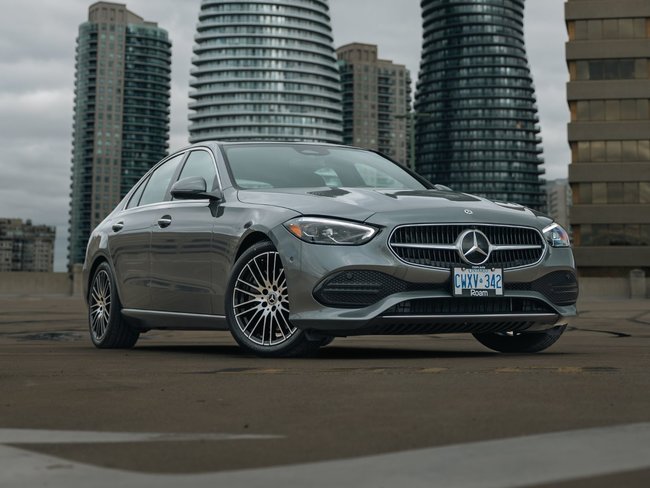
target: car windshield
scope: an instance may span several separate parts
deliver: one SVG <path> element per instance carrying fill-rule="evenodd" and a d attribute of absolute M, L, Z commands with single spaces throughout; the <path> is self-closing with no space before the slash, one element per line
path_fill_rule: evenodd
<path fill-rule="evenodd" d="M 354 188 L 410 189 L 419 190 L 427 188 L 426 184 L 410 174 L 397 164 L 375 153 L 359 149 L 305 144 L 234 144 L 223 146 L 226 161 L 237 187 L 244 189 L 341 187 Z"/>

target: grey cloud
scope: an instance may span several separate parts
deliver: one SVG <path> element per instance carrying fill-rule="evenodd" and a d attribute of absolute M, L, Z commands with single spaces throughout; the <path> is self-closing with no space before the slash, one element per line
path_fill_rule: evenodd
<path fill-rule="evenodd" d="M 58 89 L 40 90 L 10 94 L 0 94 L 0 139 L 6 143 L 17 142 L 17 139 L 29 145 L 43 138 L 61 139 L 69 137 L 71 133 L 73 108 L 73 94 L 68 90 Z M 67 123 L 62 123 L 63 117 L 68 117 Z"/>
<path fill-rule="evenodd" d="M 0 80 L 0 97 L 13 96 L 39 90 L 56 89 L 71 93 L 72 91 L 69 87 L 73 84 L 74 74 L 68 69 L 69 59 L 65 61 L 56 60 L 20 59 L 12 61 L 0 60 L 0 73 L 2 73 L 2 80 Z M 4 101 L 1 101 L 0 106 L 4 106 Z"/>
<path fill-rule="evenodd" d="M 530 0 L 526 2 L 525 21 L 525 34 L 530 65 L 536 89 L 542 133 L 546 175 L 546 179 L 564 178 L 567 174 L 567 166 L 570 160 L 570 155 L 566 131 L 566 125 L 569 119 L 569 115 L 566 97 L 565 85 L 568 80 L 568 72 L 565 60 L 565 44 L 567 37 L 563 11 L 564 7 L 564 0 Z"/>
<path fill-rule="evenodd" d="M 65 63 L 73 59 L 75 46 L 74 42 L 77 34 L 78 26 L 87 16 L 86 11 L 90 2 L 79 0 L 67 0 L 63 1 L 47 0 L 3 0 L 3 14 L 0 18 L 0 50 L 4 62 L 24 59 L 33 60 L 59 60 Z"/>

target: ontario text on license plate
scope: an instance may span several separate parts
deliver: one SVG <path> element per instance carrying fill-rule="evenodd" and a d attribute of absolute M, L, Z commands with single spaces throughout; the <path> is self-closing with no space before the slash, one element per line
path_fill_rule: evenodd
<path fill-rule="evenodd" d="M 452 273 L 452 287 L 454 296 L 485 297 L 499 295 L 503 295 L 503 274 L 501 268 L 453 268 Z"/>

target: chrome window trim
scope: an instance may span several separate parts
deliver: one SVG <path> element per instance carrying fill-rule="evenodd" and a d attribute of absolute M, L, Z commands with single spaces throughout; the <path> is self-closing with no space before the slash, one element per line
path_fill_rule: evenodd
<path fill-rule="evenodd" d="M 160 208 L 160 209 L 179 206 L 187 206 L 194 207 L 192 206 L 203 207 L 209 205 L 210 201 L 209 199 L 201 199 L 199 200 L 188 200 L 166 201 L 153 203 L 127 209 L 121 210 L 117 215 L 128 215 L 134 213 L 138 211 L 143 211 Z"/>
<path fill-rule="evenodd" d="M 131 199 L 141 184 L 144 184 L 146 179 L 160 166 L 171 159 L 178 156 L 182 156 L 181 163 L 187 155 L 193 151 L 206 151 L 211 157 L 217 177 L 218 189 L 223 193 L 223 187 L 219 170 L 215 157 L 211 149 L 206 146 L 197 146 L 195 147 L 188 147 L 170 155 L 157 163 L 142 176 L 138 183 L 131 188 L 123 200 L 124 202 L 120 210 L 120 214 L 124 212 L 146 207 L 148 208 L 163 203 L 175 203 L 171 200 L 167 200 L 150 204 L 128 208 Z M 195 200 L 193 202 L 202 202 L 205 200 Z"/>
<path fill-rule="evenodd" d="M 425 223 L 403 224 L 394 227 L 388 237 L 386 244 L 393 255 L 401 262 L 412 267 L 447 271 L 451 273 L 450 267 L 442 267 L 422 265 L 409 262 L 401 258 L 395 251 L 391 243 L 394 233 L 399 229 L 405 227 L 453 226 L 469 226 L 504 227 L 520 229 L 530 229 L 536 231 L 542 242 L 543 251 L 539 259 L 535 262 L 530 264 L 514 267 L 503 268 L 504 271 L 523 269 L 533 267 L 539 265 L 544 259 L 548 252 L 548 244 L 540 230 L 535 227 L 522 225 L 500 224 L 474 222 L 470 223 L 464 222 L 445 222 L 443 223 L 438 222 L 434 223 Z M 456 245 L 448 244 L 435 245 L 435 249 L 457 250 Z M 425 245 L 423 246 L 416 246 L 424 249 L 433 247 Z M 497 250 L 508 250 L 506 245 Z M 522 246 L 516 249 L 523 249 Z M 411 246 L 402 246 L 406 248 Z"/>

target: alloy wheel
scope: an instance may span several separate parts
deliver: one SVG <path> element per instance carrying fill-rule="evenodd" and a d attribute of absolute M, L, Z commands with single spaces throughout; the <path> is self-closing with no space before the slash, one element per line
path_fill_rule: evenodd
<path fill-rule="evenodd" d="M 238 328 L 251 341 L 260 346 L 275 346 L 283 343 L 293 336 L 297 329 L 289 321 L 289 301 L 286 278 L 279 254 L 276 250 L 257 254 L 248 261 L 239 274 L 236 281 L 232 296 L 234 315 Z"/>
<path fill-rule="evenodd" d="M 96 342 L 101 342 L 106 334 L 110 320 L 111 306 L 111 282 L 108 273 L 104 270 L 100 270 L 95 277 L 91 288 L 90 297 L 90 326 L 93 337 Z"/>

